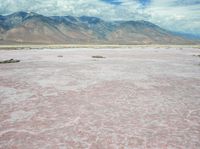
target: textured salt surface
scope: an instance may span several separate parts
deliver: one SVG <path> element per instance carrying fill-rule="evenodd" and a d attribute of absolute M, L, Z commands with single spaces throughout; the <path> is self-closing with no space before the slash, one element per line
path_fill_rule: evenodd
<path fill-rule="evenodd" d="M 192 55 L 200 55 L 200 50 L 191 48 L 171 48 L 167 49 L 161 48 L 139 48 L 135 49 L 84 49 L 28 50 L 12 51 L 0 50 L 0 59 L 20 59 L 21 63 L 0 65 L 0 148 L 5 149 L 9 148 L 30 149 L 46 148 L 51 149 L 73 148 L 108 149 L 116 148 L 137 149 L 199 149 L 200 143 L 200 58 Z M 95 55 L 107 57 L 103 59 L 95 59 L 91 57 Z M 61 55 L 64 57 L 57 57 Z"/>

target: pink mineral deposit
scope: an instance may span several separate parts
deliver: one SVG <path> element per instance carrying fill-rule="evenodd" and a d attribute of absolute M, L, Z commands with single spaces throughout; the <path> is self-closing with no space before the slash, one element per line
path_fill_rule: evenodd
<path fill-rule="evenodd" d="M 200 49 L 194 48 L 168 48 L 144 47 L 146 48 L 116 49 L 54 49 L 33 50 L 0 50 L 0 59 L 19 59 L 20 63 L 0 65 L 0 149 L 112 149 L 200 149 L 200 58 L 192 56 L 200 54 Z M 95 59 L 91 57 L 95 55 L 106 57 L 102 59 Z M 57 56 L 62 54 L 62 59 Z"/>

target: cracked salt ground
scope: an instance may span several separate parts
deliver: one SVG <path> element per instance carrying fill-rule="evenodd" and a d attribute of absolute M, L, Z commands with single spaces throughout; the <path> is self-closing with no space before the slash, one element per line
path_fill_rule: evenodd
<path fill-rule="evenodd" d="M 31 116 L 35 113 L 34 112 L 28 111 L 28 112 L 20 110 L 19 111 L 15 111 L 11 113 L 11 116 L 9 120 L 10 120 L 10 122 L 24 121 L 27 120 L 25 121 L 30 120 Z"/>
<path fill-rule="evenodd" d="M 198 149 L 200 145 L 200 68 L 198 65 L 200 59 L 191 55 L 200 53 L 200 49 L 184 48 L 181 50 L 172 48 L 168 49 L 138 48 L 136 49 L 71 49 L 41 50 L 0 51 L 0 57 L 5 59 L 11 57 L 22 60 L 21 63 L 0 66 L 0 148 L 5 149 L 9 148 L 32 149 L 44 148 L 53 149 L 71 148 L 108 149 L 181 149 Z M 107 58 L 96 61 L 92 60 L 91 55 L 101 55 Z M 57 55 L 63 55 L 62 59 L 58 58 Z"/>

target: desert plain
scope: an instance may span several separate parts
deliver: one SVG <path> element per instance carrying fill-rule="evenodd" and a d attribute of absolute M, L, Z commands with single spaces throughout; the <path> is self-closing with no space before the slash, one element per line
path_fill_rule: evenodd
<path fill-rule="evenodd" d="M 107 47 L 93 48 L 65 48 L 49 49 L 46 47 L 42 49 L 34 49 L 9 50 L 4 47 L 0 49 L 0 60 L 15 59 L 19 59 L 20 63 L 0 64 L 0 148 L 5 149 L 106 149 L 200 149 L 200 50 L 198 47 L 184 46 L 140 46 L 133 46 L 128 48 L 124 47 L 118 48 Z"/>

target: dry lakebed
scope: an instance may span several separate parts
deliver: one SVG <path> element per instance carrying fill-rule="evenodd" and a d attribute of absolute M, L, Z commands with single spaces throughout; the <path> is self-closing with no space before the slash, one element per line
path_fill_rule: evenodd
<path fill-rule="evenodd" d="M 16 63 L 4 63 L 0 64 L 0 149 L 200 149 L 200 143 L 200 49 L 193 47 L 151 47 L 111 48 L 107 47 L 97 49 L 91 48 L 42 49 L 18 50 L 14 50 L 0 49 L 0 61 L 11 60 L 20 60 Z"/>

